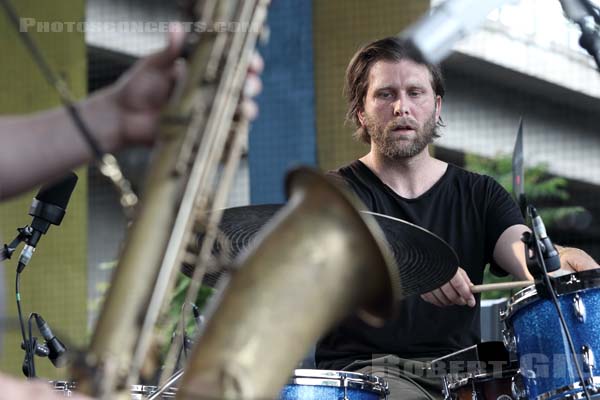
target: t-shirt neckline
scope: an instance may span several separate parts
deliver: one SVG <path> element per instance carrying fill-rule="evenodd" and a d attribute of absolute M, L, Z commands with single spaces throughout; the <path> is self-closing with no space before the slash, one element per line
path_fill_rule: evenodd
<path fill-rule="evenodd" d="M 395 196 L 407 202 L 415 202 L 427 197 L 446 181 L 446 178 L 450 175 L 450 171 L 455 167 L 451 163 L 447 163 L 447 168 L 443 175 L 428 189 L 423 193 L 417 197 L 413 198 L 407 198 L 402 196 L 395 191 L 380 179 L 375 172 L 374 172 L 365 164 L 361 160 L 357 159 L 356 161 L 359 166 L 359 168 L 381 183 L 387 190 Z"/>

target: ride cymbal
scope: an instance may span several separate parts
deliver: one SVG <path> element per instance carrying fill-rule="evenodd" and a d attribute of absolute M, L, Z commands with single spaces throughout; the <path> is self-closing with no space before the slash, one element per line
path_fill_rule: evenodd
<path fill-rule="evenodd" d="M 418 226 L 403 220 L 368 211 L 360 211 L 364 214 L 373 217 L 378 223 L 385 235 L 389 247 L 398 265 L 403 296 L 425 293 L 437 288 L 451 279 L 457 271 L 459 260 L 453 249 L 443 240 L 434 234 Z M 277 204 L 266 204 L 231 208 L 224 210 L 223 216 L 219 226 L 223 238 L 227 239 L 226 245 L 219 240 L 216 244 L 212 254 L 226 260 L 231 261 L 248 248 L 260 230 L 283 205 Z M 205 283 L 212 286 L 218 279 L 220 271 L 209 271 L 205 279 Z M 194 267 L 185 264 L 181 270 L 190 277 Z"/>

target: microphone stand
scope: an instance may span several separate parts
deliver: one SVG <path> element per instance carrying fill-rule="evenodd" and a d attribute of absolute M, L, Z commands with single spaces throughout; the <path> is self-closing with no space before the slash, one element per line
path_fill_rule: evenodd
<path fill-rule="evenodd" d="M 525 244 L 525 253 L 527 264 L 527 268 L 534 277 L 536 290 L 540 297 L 550 298 L 557 312 L 563 333 L 564 332 L 580 383 L 585 395 L 586 400 L 590 400 L 590 395 L 587 387 L 587 383 L 584 377 L 571 336 L 555 292 L 555 284 L 556 278 L 549 277 L 544 255 L 549 249 L 545 248 L 537 236 L 529 232 L 523 232 L 522 240 Z M 526 210 L 531 221 L 533 221 L 535 210 L 533 206 L 528 205 Z"/>
<path fill-rule="evenodd" d="M 31 319 L 37 313 L 32 313 L 29 318 L 28 323 L 29 327 L 28 331 L 29 335 L 27 335 L 24 324 L 21 305 L 20 282 L 20 275 L 24 267 L 19 261 L 16 272 L 15 287 L 15 291 L 18 316 L 22 338 L 21 348 L 26 352 L 22 366 L 22 371 L 27 378 L 36 378 L 35 359 L 35 354 L 42 357 L 46 356 L 43 345 L 38 344 L 37 339 L 32 336 Z M 4 244 L 0 252 L 0 261 L 6 260 L 11 258 L 19 244 L 23 242 L 28 243 L 33 234 L 33 229 L 28 225 L 21 228 L 17 228 L 18 234 L 10 244 Z"/>

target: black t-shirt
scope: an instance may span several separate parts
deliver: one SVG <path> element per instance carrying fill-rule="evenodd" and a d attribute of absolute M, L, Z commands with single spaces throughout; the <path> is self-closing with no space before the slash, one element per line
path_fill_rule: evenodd
<path fill-rule="evenodd" d="M 363 163 L 358 160 L 329 174 L 334 178 L 341 178 L 358 196 L 369 210 L 412 222 L 438 235 L 454 248 L 459 258 L 460 265 L 467 273 L 474 284 L 481 284 L 485 265 L 492 262 L 493 250 L 500 235 L 510 226 L 523 223 L 523 219 L 517 206 L 508 193 L 492 178 L 464 170 L 456 166 L 449 164 L 446 172 L 429 190 L 417 198 L 407 199 L 401 197 L 385 184 Z M 479 297 L 477 307 L 460 306 L 438 307 L 424 301 L 418 295 L 402 300 L 397 318 L 388 322 L 381 328 L 372 328 L 353 315 L 318 342 L 316 352 L 316 361 L 319 368 L 328 369 L 340 369 L 355 360 L 369 360 L 373 357 L 389 354 L 394 354 L 404 358 L 438 357 L 475 344 L 480 338 Z"/>

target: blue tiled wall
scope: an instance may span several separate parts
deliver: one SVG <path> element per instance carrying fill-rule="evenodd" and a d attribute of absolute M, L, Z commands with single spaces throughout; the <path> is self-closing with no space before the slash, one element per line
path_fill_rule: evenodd
<path fill-rule="evenodd" d="M 286 170 L 298 164 L 316 166 L 316 144 L 314 98 L 312 24 L 312 1 L 277 0 L 272 2 L 269 11 L 268 23 L 270 30 L 270 38 L 268 44 L 258 48 L 265 61 L 265 69 L 262 75 L 264 89 L 258 100 L 260 115 L 251 128 L 249 143 L 250 187 L 252 204 L 275 203 L 284 202 L 284 178 Z"/>

